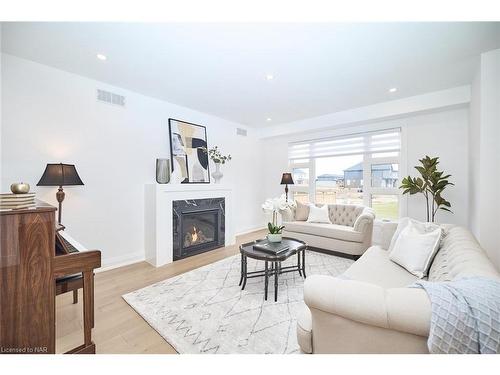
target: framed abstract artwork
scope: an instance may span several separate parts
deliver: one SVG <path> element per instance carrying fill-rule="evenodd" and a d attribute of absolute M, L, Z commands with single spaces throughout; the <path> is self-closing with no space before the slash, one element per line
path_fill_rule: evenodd
<path fill-rule="evenodd" d="M 207 141 L 206 128 L 203 126 L 175 119 L 169 118 L 169 131 L 170 143 L 172 174 L 179 183 L 210 183 L 208 155 L 205 151 L 207 148 Z"/>

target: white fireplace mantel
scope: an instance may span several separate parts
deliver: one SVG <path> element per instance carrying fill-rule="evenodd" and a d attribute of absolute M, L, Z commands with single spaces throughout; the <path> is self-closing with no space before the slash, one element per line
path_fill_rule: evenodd
<path fill-rule="evenodd" d="M 233 216 L 232 197 L 232 187 L 226 185 L 216 184 L 145 184 L 145 250 L 146 260 L 151 264 L 157 267 L 173 262 L 173 201 L 180 200 L 186 200 L 210 198 L 225 198 L 225 246 L 235 245 L 235 232 Z"/>

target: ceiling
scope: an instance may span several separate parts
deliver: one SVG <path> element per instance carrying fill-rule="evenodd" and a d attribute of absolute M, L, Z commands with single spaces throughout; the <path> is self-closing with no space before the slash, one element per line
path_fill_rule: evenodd
<path fill-rule="evenodd" d="M 244 24 L 46 23 L 3 23 L 2 48 L 4 52 L 221 117 L 250 126 L 265 127 L 357 107 L 448 88 L 470 83 L 480 52 L 500 48 L 500 23 L 402 23 Z M 107 61 L 102 61 L 95 57 L 98 53 L 106 55 Z M 396 93 L 388 93 L 391 87 L 397 87 Z M 266 74 L 272 74 L 274 78 L 267 81 Z"/>

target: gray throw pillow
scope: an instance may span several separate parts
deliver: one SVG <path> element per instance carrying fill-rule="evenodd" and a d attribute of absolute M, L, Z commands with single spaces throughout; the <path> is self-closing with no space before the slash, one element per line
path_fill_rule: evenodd
<path fill-rule="evenodd" d="M 298 202 L 296 202 L 297 206 L 295 212 L 295 220 L 298 221 L 305 221 L 308 219 L 309 213 L 309 204 L 305 204 Z"/>

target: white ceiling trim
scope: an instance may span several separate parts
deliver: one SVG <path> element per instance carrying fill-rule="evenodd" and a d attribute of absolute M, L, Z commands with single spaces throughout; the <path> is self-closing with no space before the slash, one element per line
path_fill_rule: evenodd
<path fill-rule="evenodd" d="M 259 138 L 268 138 L 314 131 L 357 125 L 364 123 L 394 119 L 400 117 L 423 113 L 431 111 L 441 110 L 470 104 L 471 97 L 471 90 L 470 85 L 465 85 L 454 88 L 376 104 L 333 113 L 321 116 L 273 126 L 259 130 Z"/>

